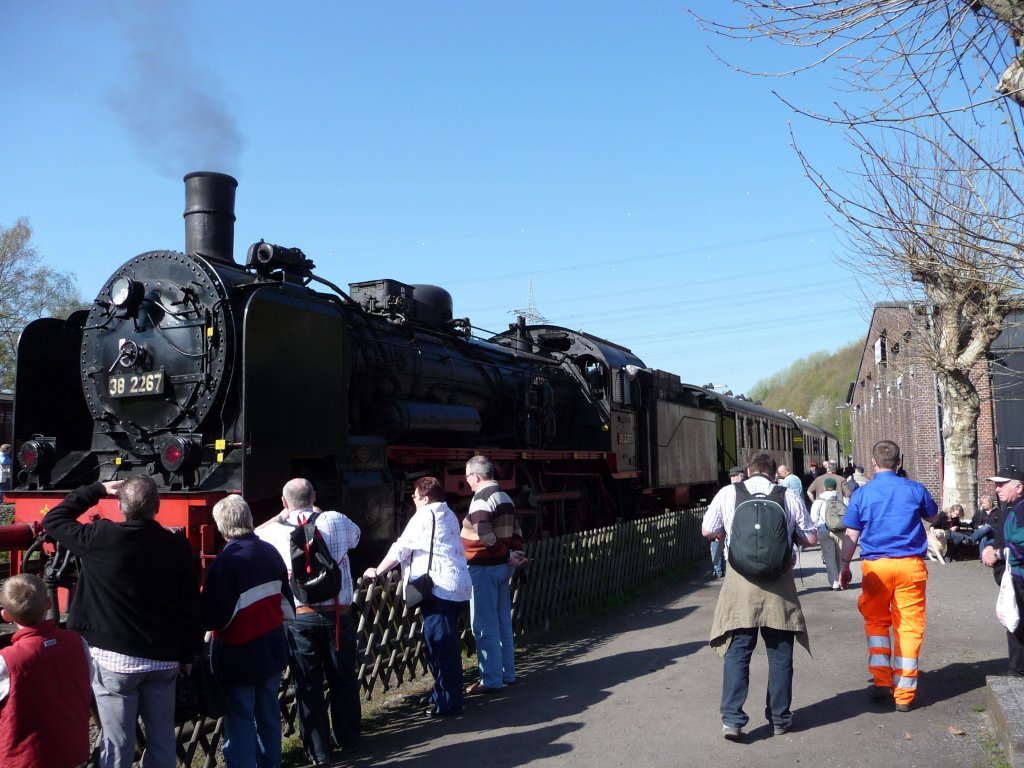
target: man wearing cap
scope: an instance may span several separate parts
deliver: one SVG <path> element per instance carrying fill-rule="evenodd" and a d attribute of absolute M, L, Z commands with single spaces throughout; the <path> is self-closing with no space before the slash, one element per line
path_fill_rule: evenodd
<path fill-rule="evenodd" d="M 1018 606 L 1024 606 L 1024 471 L 1012 465 L 1001 469 L 997 475 L 987 479 L 996 483 L 996 492 L 1000 501 L 1005 507 L 1002 524 L 996 526 L 994 544 L 986 545 L 982 553 L 982 561 L 986 566 L 995 568 L 996 581 L 1002 580 L 1002 572 L 1007 565 L 1012 569 L 1014 586 Z M 1007 631 L 1008 657 L 1008 675 L 1018 677 L 1024 676 L 1024 622 L 1014 633 Z M 1004 562 L 1005 548 L 1009 548 L 1009 561 Z"/>
<path fill-rule="evenodd" d="M 873 480 L 852 496 L 844 518 L 846 529 L 842 552 L 841 586 L 845 589 L 852 580 L 850 561 L 859 542 L 862 556 L 862 593 L 857 603 L 864 620 L 869 653 L 869 668 L 874 680 L 869 694 L 874 701 L 894 701 L 897 712 L 910 711 L 915 697 L 918 675 L 918 659 L 926 622 L 926 595 L 927 569 L 923 560 L 927 550 L 927 537 L 922 521 L 934 522 L 938 514 L 937 506 L 928 491 L 921 483 L 898 477 L 895 470 L 900 464 L 900 449 L 896 443 L 882 439 L 872 449 Z"/>
<path fill-rule="evenodd" d="M 725 548 L 723 544 L 724 532 L 721 537 L 710 539 L 710 551 L 714 578 L 719 579 L 724 578 L 725 570 Z M 730 483 L 735 484 L 741 482 L 745 476 L 745 472 L 735 465 L 729 471 L 729 475 Z"/>

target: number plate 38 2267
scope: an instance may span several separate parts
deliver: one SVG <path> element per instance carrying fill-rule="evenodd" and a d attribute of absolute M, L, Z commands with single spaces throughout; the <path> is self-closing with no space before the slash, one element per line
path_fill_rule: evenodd
<path fill-rule="evenodd" d="M 111 375 L 108 379 L 108 395 L 118 398 L 127 397 L 152 396 L 162 395 L 164 391 L 164 374 L 162 370 L 158 372 L 138 373 Z"/>

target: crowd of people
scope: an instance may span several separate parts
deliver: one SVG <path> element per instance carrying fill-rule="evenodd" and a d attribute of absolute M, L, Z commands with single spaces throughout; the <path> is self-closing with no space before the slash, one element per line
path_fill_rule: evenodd
<path fill-rule="evenodd" d="M 90 758 L 89 701 L 94 698 L 101 728 L 99 764 L 103 768 L 131 768 L 136 757 L 136 725 L 140 717 L 145 738 L 142 768 L 172 768 L 176 764 L 175 705 L 179 679 L 190 674 L 194 663 L 208 664 L 224 693 L 223 756 L 228 768 L 281 765 L 282 727 L 278 693 L 286 667 L 294 679 L 299 731 L 307 760 L 314 765 L 330 765 L 336 750 L 349 751 L 359 748 L 361 709 L 357 676 L 356 617 L 352 615 L 354 588 L 348 553 L 360 543 L 360 528 L 342 512 L 318 509 L 315 490 L 308 480 L 296 477 L 283 485 L 281 513 L 256 528 L 248 503 L 239 495 L 228 495 L 213 507 L 213 519 L 226 544 L 207 569 L 201 591 L 189 542 L 156 522 L 160 498 L 152 477 L 133 477 L 123 481 L 97 482 L 74 490 L 42 520 L 46 533 L 80 559 L 80 573 L 65 630 L 49 618 L 50 594 L 40 577 L 24 574 L 7 579 L 0 590 L 3 619 L 19 626 L 11 646 L 0 652 L 0 764 L 8 768 L 75 768 Z M 460 714 L 464 695 L 490 694 L 516 682 L 509 579 L 524 562 L 523 541 L 512 500 L 500 489 L 491 460 L 475 455 L 464 467 L 473 498 L 461 524 L 445 502 L 440 479 L 421 476 L 413 486 L 414 515 L 379 565 L 363 574 L 373 580 L 398 566 L 404 588 L 429 576 L 421 607 L 426 654 L 434 681 L 425 715 L 432 718 Z M 480 678 L 464 689 L 456 621 L 468 601 Z M 297 576 L 296 530 L 306 537 L 305 552 L 329 552 L 321 561 L 329 586 L 326 593 Z M 77 519 L 107 496 L 116 497 L 123 521 Z M 45 717 L 38 691 L 60 688 L 62 696 L 47 700 Z M 209 656 L 203 653 L 204 632 L 209 641 Z"/>
<path fill-rule="evenodd" d="M 350 552 L 360 544 L 360 528 L 341 512 L 319 509 L 313 484 L 299 477 L 282 488 L 282 512 L 258 527 L 244 498 L 231 494 L 215 504 L 212 517 L 226 544 L 208 568 L 200 590 L 190 544 L 155 521 L 161 498 L 149 476 L 86 485 L 72 492 L 43 518 L 45 533 L 80 559 L 80 573 L 65 629 L 56 627 L 47 587 L 37 575 L 13 575 L 0 586 L 2 617 L 18 627 L 11 646 L 0 651 L 0 764 L 11 767 L 74 768 L 89 760 L 89 703 L 94 700 L 101 730 L 99 766 L 128 768 L 135 762 L 138 720 L 145 737 L 142 768 L 172 768 L 175 764 L 175 689 L 194 663 L 207 664 L 224 691 L 223 752 L 227 766 L 280 766 L 282 729 L 278 698 L 283 674 L 289 667 L 294 681 L 298 727 L 306 759 L 313 765 L 330 765 L 336 753 L 359 749 L 361 715 Z M 747 467 L 730 469 L 730 482 L 715 495 L 702 521 L 702 533 L 711 540 L 715 575 L 723 578 L 709 642 L 723 657 L 722 734 L 730 742 L 744 739 L 750 661 L 760 636 L 769 655 L 766 713 L 775 736 L 791 730 L 794 645 L 809 647 L 808 632 L 794 578 L 796 549 L 820 545 L 829 588 L 843 591 L 852 584 L 851 562 L 860 548 L 862 613 L 871 681 L 867 696 L 905 713 L 914 706 L 926 614 L 928 526 L 944 531 L 952 550 L 974 545 L 998 581 L 1010 567 L 1019 605 L 1024 598 L 1024 471 L 1009 465 L 992 478 L 1001 507 L 984 495 L 970 523 L 959 504 L 941 513 L 925 486 L 901 474 L 900 446 L 883 439 L 872 448 L 870 479 L 859 465 L 843 476 L 831 461 L 807 484 L 766 452 L 753 456 Z M 413 516 L 380 562 L 362 575 L 373 581 L 398 567 L 407 600 L 418 594 L 427 660 L 434 681 L 423 714 L 432 719 L 460 714 L 465 696 L 491 694 L 516 683 L 509 580 L 526 559 L 514 504 L 498 484 L 492 462 L 479 455 L 467 461 L 464 477 L 474 496 L 461 523 L 446 503 L 440 479 L 420 476 L 412 488 Z M 464 687 L 457 623 L 468 602 L 480 678 Z M 321 546 L 336 578 L 323 592 L 297 576 Z M 1024 625 L 1007 634 L 1009 674 L 1024 677 Z M 78 520 L 103 497 L 116 497 L 122 520 Z M 38 691 L 55 687 L 63 692 L 42 711 Z"/>
<path fill-rule="evenodd" d="M 976 545 L 981 560 L 1000 581 L 1004 568 L 1011 568 L 1018 605 L 1024 605 L 1024 471 L 1010 465 L 991 478 L 1002 509 L 986 494 L 979 499 L 978 510 L 969 522 L 959 503 L 941 513 L 925 486 L 905 476 L 899 446 L 883 439 L 872 448 L 870 480 L 861 466 L 851 466 L 844 477 L 830 461 L 809 481 L 807 491 L 786 467 L 777 467 L 769 453 L 759 454 L 714 497 L 702 521 L 702 533 L 712 541 L 712 563 L 717 569 L 718 557 L 727 562 L 709 642 L 724 658 L 721 710 L 723 738 L 738 742 L 749 719 L 743 708 L 747 695 L 750 659 L 759 634 L 766 644 L 769 669 L 766 714 L 777 736 L 792 728 L 791 712 L 794 640 L 808 648 L 808 634 L 794 580 L 790 548 L 819 544 L 830 589 L 846 590 L 852 582 L 851 562 L 859 547 L 862 573 L 858 606 L 863 619 L 871 684 L 867 690 L 869 700 L 889 703 L 898 713 L 912 710 L 917 692 L 919 656 L 926 624 L 927 556 L 931 529 L 945 533 L 949 556 Z M 1024 677 L 1024 624 L 1008 634 L 1008 675 Z M 779 557 L 779 568 L 764 573 L 746 552 L 753 548 L 763 562 Z"/>

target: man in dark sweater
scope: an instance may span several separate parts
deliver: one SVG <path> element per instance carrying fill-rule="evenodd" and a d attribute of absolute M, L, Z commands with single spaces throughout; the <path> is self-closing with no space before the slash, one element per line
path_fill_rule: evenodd
<path fill-rule="evenodd" d="M 278 702 L 278 691 L 282 674 L 288 662 L 288 649 L 283 621 L 294 621 L 294 605 L 286 568 L 275 547 L 257 538 L 250 509 L 242 497 L 232 494 L 217 502 L 213 509 L 214 522 L 228 543 L 207 570 L 201 601 L 204 627 L 213 631 L 211 654 L 214 670 L 227 689 L 228 709 L 224 721 L 224 755 L 227 768 L 279 767 L 281 760 L 281 717 Z"/>
<path fill-rule="evenodd" d="M 74 490 L 44 517 L 44 531 L 80 558 L 81 571 L 67 626 L 79 632 L 87 642 L 96 668 L 93 684 L 102 730 L 100 768 L 129 768 L 134 762 L 136 717 L 141 714 L 146 735 L 146 753 L 143 763 L 147 768 L 172 768 L 175 764 L 174 723 L 175 683 L 181 663 L 188 664 L 200 648 L 202 637 L 199 621 L 199 594 L 192 548 L 186 538 L 166 530 L 155 519 L 161 501 L 153 478 L 143 476 L 84 486 Z M 102 519 L 83 525 L 77 519 L 105 496 L 117 496 L 123 523 Z"/>

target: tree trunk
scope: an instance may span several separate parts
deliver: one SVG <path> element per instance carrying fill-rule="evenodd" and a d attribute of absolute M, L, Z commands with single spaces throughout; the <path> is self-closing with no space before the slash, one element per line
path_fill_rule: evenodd
<path fill-rule="evenodd" d="M 939 505 L 944 509 L 955 503 L 961 504 L 965 511 L 965 519 L 970 519 L 976 510 L 978 446 L 976 425 L 980 415 L 980 399 L 974 384 L 970 381 L 968 373 L 957 370 L 949 371 L 938 370 L 936 374 L 942 410 L 942 431 L 944 442 L 942 498 Z"/>

